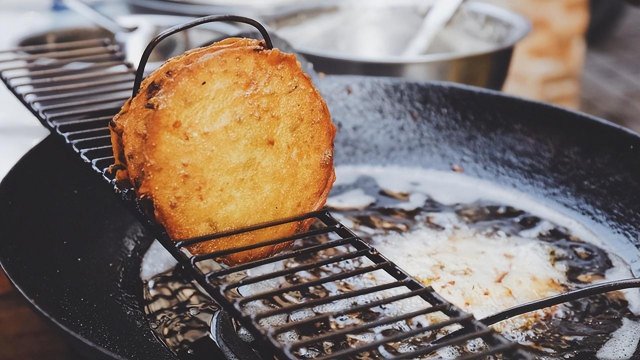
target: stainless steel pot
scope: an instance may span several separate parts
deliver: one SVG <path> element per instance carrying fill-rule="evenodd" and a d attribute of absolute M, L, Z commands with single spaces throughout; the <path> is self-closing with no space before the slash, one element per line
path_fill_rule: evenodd
<path fill-rule="evenodd" d="M 316 71 L 331 74 L 351 74 L 400 77 L 415 80 L 439 80 L 457 82 L 500 90 L 506 77 L 515 44 L 529 32 L 529 24 L 527 20 L 515 13 L 489 4 L 478 2 L 466 2 L 443 32 L 436 37 L 428 54 L 410 57 L 402 56 L 402 52 L 420 26 L 433 0 L 371 0 L 366 2 L 343 0 L 325 0 L 322 5 L 317 1 L 311 0 L 291 5 L 271 8 L 267 7 L 238 7 L 237 12 L 246 12 L 251 8 L 253 13 L 313 64 Z M 127 59 L 136 63 L 149 35 L 169 26 L 176 19 L 185 19 L 177 16 L 140 15 L 120 19 L 119 24 L 106 27 L 115 32 L 126 35 Z M 243 30 L 231 25 L 217 24 L 215 30 L 220 34 L 232 36 Z M 64 0 L 69 3 L 78 4 L 85 15 L 96 12 L 78 0 Z M 92 15 L 102 27 L 114 22 L 100 14 Z M 200 4 L 211 12 L 220 11 L 219 5 Z M 132 29 L 123 32 L 119 28 Z"/>
<path fill-rule="evenodd" d="M 272 21 L 268 24 L 312 63 L 317 71 L 332 74 L 353 74 L 400 77 L 416 80 L 445 80 L 496 89 L 501 89 L 506 77 L 515 44 L 529 32 L 530 26 L 527 20 L 518 14 L 486 3 L 474 2 L 466 3 L 441 34 L 437 36 L 429 53 L 412 57 L 404 57 L 400 54 L 419 26 L 430 2 L 402 1 L 403 2 L 356 3 L 306 11 Z"/>

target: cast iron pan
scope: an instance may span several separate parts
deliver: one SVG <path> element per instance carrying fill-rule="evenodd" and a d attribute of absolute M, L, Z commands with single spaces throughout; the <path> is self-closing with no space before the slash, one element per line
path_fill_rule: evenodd
<path fill-rule="evenodd" d="M 498 93 L 453 85 L 408 83 L 401 80 L 354 77 L 326 77 L 319 82 L 339 129 L 336 147 L 336 164 L 356 163 L 410 165 L 447 170 L 454 164 L 461 165 L 467 175 L 489 180 L 527 193 L 554 207 L 571 211 L 605 240 L 618 247 L 637 272 L 640 228 L 640 136 L 598 119 L 541 104 L 503 96 Z M 0 262 L 16 286 L 34 307 L 60 327 L 94 357 L 137 359 L 169 359 L 174 357 L 152 335 L 140 304 L 142 286 L 138 276 L 141 257 L 151 241 L 106 184 L 57 139 L 49 137 L 27 154 L 0 185 Z"/>

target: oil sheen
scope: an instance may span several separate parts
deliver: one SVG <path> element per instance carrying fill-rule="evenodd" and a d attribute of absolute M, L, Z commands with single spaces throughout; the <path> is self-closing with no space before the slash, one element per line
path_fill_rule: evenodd
<path fill-rule="evenodd" d="M 632 277 L 629 266 L 588 228 L 571 217 L 542 205 L 526 195 L 457 173 L 413 168 L 366 166 L 341 166 L 336 169 L 337 180 L 327 204 L 338 219 L 402 268 L 425 284 L 431 286 L 447 300 L 480 318 L 519 304 L 601 281 Z M 589 298 L 523 315 L 495 325 L 495 329 L 540 359 L 630 358 L 635 354 L 640 334 L 640 297 L 634 289 Z M 152 245 L 143 261 L 141 276 L 143 280 L 146 308 L 153 330 L 176 354 L 192 351 L 199 339 L 207 335 L 209 320 L 218 307 L 181 274 L 172 258 L 156 245 Z M 428 358 L 452 358 L 473 350 L 474 343 L 462 348 L 447 348 Z M 369 353 L 370 358 L 383 358 L 403 351 L 407 344 L 397 344 Z M 378 334 L 397 329 L 379 329 L 355 338 L 353 343 L 375 338 Z M 386 315 L 411 311 L 412 304 L 408 302 L 388 311 Z M 240 289 L 245 296 L 260 289 Z M 318 354 L 311 350 L 300 356 L 313 357 Z M 274 269 L 257 269 L 256 272 L 266 272 Z M 292 320 L 285 317 L 276 322 Z"/>

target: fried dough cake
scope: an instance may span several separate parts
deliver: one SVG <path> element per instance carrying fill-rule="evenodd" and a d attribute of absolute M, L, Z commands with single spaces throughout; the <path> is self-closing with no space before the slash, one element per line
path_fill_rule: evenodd
<path fill-rule="evenodd" d="M 333 166 L 333 142 L 336 130 L 324 101 L 293 55 L 265 48 L 262 42 L 251 39 L 230 38 L 206 47 L 193 50 L 168 61 L 145 79 L 137 95 L 128 101 L 110 124 L 117 180 L 131 182 L 139 198 L 152 202 L 156 220 L 164 226 L 169 236 L 176 241 L 203 235 L 222 232 L 289 217 L 320 209 L 324 204 L 335 178 Z M 308 227 L 308 222 L 287 224 L 192 245 L 188 250 L 197 254 L 238 247 L 291 235 Z M 268 256 L 287 245 L 281 244 L 241 252 L 223 258 L 225 262 L 234 264 Z"/>

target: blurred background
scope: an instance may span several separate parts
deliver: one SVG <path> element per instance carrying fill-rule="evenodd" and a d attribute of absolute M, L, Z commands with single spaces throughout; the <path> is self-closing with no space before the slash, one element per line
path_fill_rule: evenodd
<path fill-rule="evenodd" d="M 505 6 L 509 6 L 527 16 L 533 24 L 533 31 L 517 47 L 507 82 L 504 88 L 506 92 L 574 108 L 609 120 L 639 131 L 640 119 L 637 115 L 640 110 L 640 65 L 637 61 L 640 50 L 636 45 L 640 39 L 640 9 L 619 1 L 601 0 L 586 1 L 582 0 L 517 0 L 513 1 L 498 1 Z"/>
<path fill-rule="evenodd" d="M 3 0 L 0 5 L 0 48 L 7 48 L 21 44 L 38 44 L 108 35 L 126 43 L 127 57 L 134 62 L 148 41 L 163 28 L 184 21 L 185 17 L 216 13 L 239 13 L 259 18 L 315 65 L 317 71 L 325 73 L 395 76 L 416 80 L 447 80 L 502 90 L 507 93 L 580 110 L 640 131 L 640 49 L 640 9 L 616 0 L 505 0 L 469 1 L 447 0 L 436 1 L 404 0 L 373 1 L 211 0 L 133 0 L 90 2 L 91 6 L 116 21 L 116 25 L 77 1 L 29 0 Z M 52 329 L 33 312 L 0 274 L 0 324 L 23 324 L 0 327 L 0 359 L 73 359 L 77 358 Z M 31 114 L 2 86 L 0 92 L 0 155 L 0 180 L 20 156 L 48 134 Z M 242 28 L 218 26 L 188 33 L 168 41 L 153 57 L 155 63 L 213 39 L 244 32 Z M 425 48 L 409 51 L 413 40 L 432 25 L 425 23 L 432 6 L 446 1 L 460 4 Z"/>

